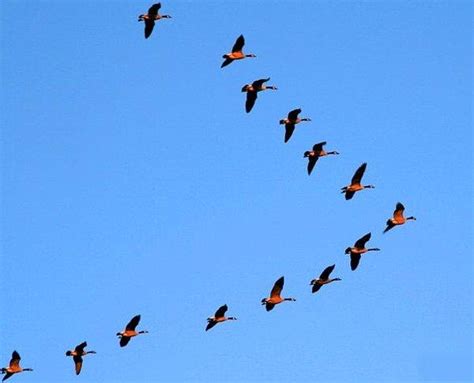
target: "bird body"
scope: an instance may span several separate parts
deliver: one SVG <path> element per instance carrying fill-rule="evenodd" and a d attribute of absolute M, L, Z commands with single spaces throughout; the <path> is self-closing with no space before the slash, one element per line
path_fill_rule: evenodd
<path fill-rule="evenodd" d="M 301 109 L 299 108 L 293 110 L 289 112 L 287 117 L 279 121 L 280 125 L 285 125 L 285 136 L 284 140 L 285 144 L 291 137 L 295 129 L 295 125 L 298 124 L 303 121 L 311 121 L 311 119 L 309 118 L 302 118 L 298 117 L 299 113 L 301 113 Z"/>
<path fill-rule="evenodd" d="M 345 199 L 348 200 L 352 199 L 353 195 L 358 191 L 368 188 L 374 188 L 374 186 L 372 185 L 362 185 L 361 182 L 363 176 L 366 169 L 367 163 L 363 163 L 356 171 L 353 176 L 351 182 L 351 184 L 342 188 L 341 189 L 341 193 L 345 193 Z"/>
<path fill-rule="evenodd" d="M 284 278 L 283 276 L 277 280 L 274 285 L 271 291 L 270 296 L 269 298 L 263 298 L 261 301 L 262 305 L 265 305 L 267 311 L 271 311 L 274 307 L 274 306 L 283 302 L 284 301 L 296 301 L 296 299 L 292 298 L 285 298 L 281 297 L 281 292 L 283 288 L 284 284 Z"/>
<path fill-rule="evenodd" d="M 11 361 L 10 359 L 9 366 L 1 369 L 1 373 L 6 375 L 2 378 L 2 382 L 8 379 L 13 375 L 17 373 L 20 373 L 24 371 L 33 371 L 33 369 L 29 368 L 23 368 L 20 366 L 20 362 L 21 358 L 18 352 L 17 351 L 13 351 Z"/>
<path fill-rule="evenodd" d="M 144 34 L 146 39 L 150 36 L 153 30 L 155 25 L 155 21 L 157 21 L 164 18 L 171 18 L 171 16 L 169 15 L 160 15 L 158 12 L 161 7 L 161 3 L 156 3 L 151 6 L 146 14 L 139 15 L 138 20 L 139 21 L 144 21 L 145 25 L 145 27 Z"/>
<path fill-rule="evenodd" d="M 307 169 L 308 175 L 310 175 L 317 161 L 320 157 L 322 157 L 330 155 L 339 155 L 339 152 L 335 151 L 332 151 L 328 152 L 323 149 L 323 146 L 326 145 L 326 142 L 321 142 L 314 145 L 311 151 L 305 151 L 304 154 L 304 158 L 308 158 L 308 162 Z"/>
<path fill-rule="evenodd" d="M 127 325 L 124 331 L 120 332 L 119 331 L 116 335 L 120 338 L 120 346 L 123 347 L 127 345 L 131 338 L 136 336 L 140 334 L 144 334 L 149 332 L 145 330 L 140 331 L 136 331 L 136 326 L 137 326 L 139 322 L 141 317 L 140 315 L 135 315 L 130 321 Z"/>
<path fill-rule="evenodd" d="M 205 331 L 207 331 L 216 325 L 216 324 L 224 322 L 230 320 L 237 320 L 237 318 L 233 317 L 227 317 L 226 318 L 225 313 L 228 309 L 227 305 L 223 305 L 216 311 L 213 317 L 211 317 L 207 318 L 208 323 L 206 328 Z"/>
<path fill-rule="evenodd" d="M 312 293 L 318 292 L 320 288 L 324 285 L 331 283 L 335 281 L 339 281 L 342 279 L 338 278 L 332 278 L 334 279 L 329 278 L 329 276 L 334 269 L 336 265 L 333 265 L 326 267 L 317 279 L 313 279 L 310 283 L 310 285 L 314 286 L 312 288 Z"/>
<path fill-rule="evenodd" d="M 232 47 L 232 52 L 225 54 L 222 57 L 226 60 L 222 63 L 221 68 L 222 68 L 228 65 L 234 61 L 235 60 L 240 60 L 246 58 L 254 58 L 257 56 L 253 54 L 245 54 L 242 50 L 245 43 L 244 35 L 240 35 L 235 42 L 233 48 Z"/>
<path fill-rule="evenodd" d="M 254 105 L 257 98 L 257 93 L 268 89 L 277 90 L 277 87 L 264 84 L 270 80 L 270 78 L 265 79 L 261 79 L 257 80 L 250 84 L 247 84 L 242 87 L 241 91 L 247 93 L 245 108 L 247 113 L 251 111 Z"/>
<path fill-rule="evenodd" d="M 72 356 L 75 364 L 75 369 L 76 375 L 79 375 L 81 371 L 82 367 L 83 359 L 82 357 L 88 354 L 96 354 L 96 352 L 94 351 L 85 351 L 84 348 L 87 347 L 87 342 L 83 342 L 75 347 L 75 349 L 73 350 L 66 351 L 66 356 Z"/>
<path fill-rule="evenodd" d="M 351 259 L 351 270 L 355 270 L 358 266 L 361 258 L 361 255 L 369 251 L 380 251 L 380 248 L 365 248 L 365 244 L 369 241 L 371 237 L 371 233 L 370 232 L 365 235 L 356 241 L 353 247 L 347 247 L 344 253 L 350 255 Z"/>
<path fill-rule="evenodd" d="M 396 206 L 395 210 L 393 213 L 393 218 L 388 219 L 386 223 L 387 226 L 383 232 L 384 233 L 385 233 L 394 227 L 400 225 L 405 224 L 407 221 L 412 220 L 416 220 L 416 218 L 412 216 L 405 218 L 403 214 L 405 209 L 405 207 L 399 201 Z"/>

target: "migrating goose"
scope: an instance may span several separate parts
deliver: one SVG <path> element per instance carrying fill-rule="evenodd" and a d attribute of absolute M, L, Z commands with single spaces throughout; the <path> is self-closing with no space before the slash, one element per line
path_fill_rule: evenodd
<path fill-rule="evenodd" d="M 247 84 L 242 87 L 241 92 L 247 92 L 246 102 L 245 106 L 247 114 L 251 111 L 254 105 L 257 98 L 257 93 L 268 89 L 277 90 L 277 87 L 268 85 L 265 85 L 265 82 L 270 81 L 270 77 L 265 79 L 260 79 L 255 81 L 251 84 Z"/>
<path fill-rule="evenodd" d="M 371 233 L 369 232 L 355 242 L 354 247 L 350 247 L 346 248 L 345 253 L 346 254 L 350 255 L 351 259 L 351 270 L 356 270 L 359 264 L 361 257 L 361 255 L 369 251 L 380 251 L 380 248 L 365 248 L 365 244 L 369 241 L 371 237 Z"/>
<path fill-rule="evenodd" d="M 4 381 L 8 379 L 13 375 L 17 373 L 20 373 L 24 371 L 33 371 L 33 369 L 29 368 L 24 368 L 20 367 L 20 362 L 21 358 L 18 352 L 17 351 L 13 351 L 11 360 L 8 367 L 0 369 L 2 374 L 7 374 L 3 377 L 2 381 Z"/>
<path fill-rule="evenodd" d="M 366 188 L 374 188 L 374 186 L 372 185 L 361 185 L 361 183 L 360 183 L 366 169 L 367 163 L 363 163 L 356 171 L 353 177 L 352 176 L 351 184 L 342 188 L 341 189 L 341 193 L 345 193 L 345 199 L 348 200 L 352 199 L 353 195 L 358 191 L 362 190 Z"/>
<path fill-rule="evenodd" d="M 123 347 L 127 345 L 132 337 L 134 337 L 140 334 L 144 334 L 149 332 L 147 331 L 138 331 L 138 333 L 135 329 L 139 322 L 141 317 L 140 315 L 135 315 L 126 326 L 124 331 L 120 332 L 119 331 L 116 335 L 120 338 L 120 346 Z"/>
<path fill-rule="evenodd" d="M 138 21 L 144 21 L 145 23 L 145 27 L 144 34 L 146 39 L 150 36 L 153 30 L 155 25 L 155 21 L 157 21 L 163 18 L 171 18 L 171 16 L 169 15 L 160 15 L 158 12 L 161 7 L 161 3 L 157 3 L 152 5 L 149 9 L 147 14 L 143 14 L 138 16 Z"/>
<path fill-rule="evenodd" d="M 326 145 L 326 142 L 321 142 L 314 145 L 311 151 L 305 151 L 304 154 L 304 158 L 308 158 L 308 162 L 307 169 L 308 175 L 310 175 L 317 161 L 320 157 L 323 157 L 329 155 L 339 155 L 339 152 L 335 151 L 327 152 L 323 149 L 323 146 Z"/>
<path fill-rule="evenodd" d="M 83 342 L 75 347 L 75 349 L 66 351 L 66 356 L 72 356 L 75 364 L 75 369 L 76 375 L 79 375 L 81 371 L 82 367 L 83 359 L 82 357 L 88 354 L 96 354 L 96 352 L 94 351 L 84 351 L 84 348 L 87 347 L 87 342 Z"/>
<path fill-rule="evenodd" d="M 221 68 L 222 68 L 228 65 L 234 61 L 235 60 L 239 60 L 243 59 L 247 57 L 254 58 L 257 56 L 253 54 L 244 54 L 242 51 L 243 47 L 245 43 L 244 35 L 240 35 L 235 42 L 233 47 L 232 48 L 232 52 L 227 54 L 224 54 L 223 57 L 226 60 L 222 63 Z"/>
<path fill-rule="evenodd" d="M 330 266 L 326 267 L 320 275 L 318 279 L 313 279 L 310 283 L 310 285 L 314 286 L 312 288 L 312 293 L 314 293 L 318 291 L 322 286 L 330 283 L 336 281 L 340 281 L 341 279 L 340 278 L 336 278 L 330 279 L 329 277 L 331 273 L 334 269 L 335 268 L 335 264 Z"/>
<path fill-rule="evenodd" d="M 292 298 L 282 298 L 280 295 L 284 285 L 284 278 L 283 276 L 277 280 L 274 285 L 271 291 L 270 296 L 269 298 L 263 298 L 261 301 L 262 305 L 265 305 L 267 311 L 271 311 L 274 307 L 275 305 L 279 304 L 284 301 L 296 301 L 296 299 Z"/>
<path fill-rule="evenodd" d="M 398 202 L 396 206 L 395 210 L 393 214 L 393 218 L 388 219 L 386 223 L 387 226 L 383 232 L 384 233 L 385 233 L 394 227 L 398 225 L 401 225 L 405 223 L 409 220 L 416 220 L 416 218 L 412 216 L 405 218 L 403 215 L 405 209 L 402 203 Z"/>
<path fill-rule="evenodd" d="M 211 317 L 207 318 L 208 323 L 206 328 L 205 331 L 207 331 L 213 327 L 217 324 L 228 320 L 237 320 L 237 318 L 233 317 L 225 317 L 225 314 L 228 309 L 228 305 L 223 305 L 216 311 L 213 317 Z"/>
<path fill-rule="evenodd" d="M 299 118 L 298 116 L 300 112 L 301 114 L 301 109 L 298 108 L 293 110 L 289 112 L 287 118 L 282 119 L 278 122 L 282 125 L 285 125 L 285 136 L 284 140 L 285 144 L 291 137 L 295 129 L 295 125 L 303 121 L 311 121 L 311 119 L 309 118 Z"/>

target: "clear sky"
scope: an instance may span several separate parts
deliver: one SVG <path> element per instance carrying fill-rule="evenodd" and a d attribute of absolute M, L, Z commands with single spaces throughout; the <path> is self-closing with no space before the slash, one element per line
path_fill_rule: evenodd
<path fill-rule="evenodd" d="M 20 351 L 23 365 L 36 370 L 11 379 L 18 382 L 207 382 L 217 379 L 226 382 L 367 382 L 470 381 L 472 377 L 473 264 L 472 227 L 472 2 L 464 1 L 163 1 L 161 13 L 173 16 L 158 23 L 147 41 L 137 17 L 153 4 L 141 1 L 1 1 L 2 204 L 0 365 L 6 366 L 14 349 Z M 245 114 L 242 85 L 267 76 L 279 90 L 261 93 L 251 114 Z M 352 273 L 344 249 L 368 231 L 373 233 L 369 245 L 382 250 L 364 255 L 358 269 Z M 339 192 L 362 162 L 369 163 L 363 181 L 376 185 L 346 202 Z M 282 274 L 286 277 L 283 295 L 297 298 L 268 312 L 259 303 Z M 115 336 L 135 314 L 142 314 L 140 328 L 150 331 L 121 349 Z M 284 129 L 277 121 L 298 106 L 312 122 L 299 124 L 289 143 L 283 144 Z M 309 178 L 303 152 L 322 140 L 340 156 L 321 158 Z M 246 37 L 245 52 L 258 55 L 221 69 L 222 57 L 241 33 Z M 63 352 L 86 340 L 97 355 L 87 356 L 80 377 L 74 377 L 73 363 Z M 385 224 L 399 200 L 417 220 L 382 235 Z M 309 281 L 335 262 L 334 276 L 343 279 L 311 295 Z M 239 318 L 205 332 L 206 318 L 226 302 L 229 315 Z"/>

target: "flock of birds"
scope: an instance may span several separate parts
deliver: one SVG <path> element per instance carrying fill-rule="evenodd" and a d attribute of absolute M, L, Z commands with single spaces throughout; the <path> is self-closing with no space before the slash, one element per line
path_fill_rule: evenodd
<path fill-rule="evenodd" d="M 352 271 L 356 270 L 364 253 L 371 251 L 380 251 L 380 248 L 366 248 L 366 244 L 371 238 L 371 233 L 369 232 L 357 240 L 352 247 L 347 247 L 344 253 L 350 256 L 350 266 Z M 259 92 L 267 90 L 277 90 L 276 86 L 266 85 L 270 78 L 256 80 L 243 86 L 242 91 L 247 93 L 245 107 L 247 114 L 251 111 L 255 104 Z M 374 186 L 361 184 L 362 178 L 366 170 L 367 163 L 363 163 L 355 172 L 351 180 L 350 184 L 341 188 L 341 193 L 345 194 L 346 201 L 352 199 L 355 193 L 364 189 L 374 188 Z M 171 15 L 160 15 L 161 2 L 151 6 L 146 14 L 139 15 L 138 20 L 145 23 L 144 35 L 147 40 L 152 34 L 156 21 L 165 18 L 171 18 Z M 261 300 L 267 311 L 271 311 L 275 306 L 285 301 L 295 301 L 295 298 L 285 298 L 281 296 L 284 285 L 284 279 L 282 275 L 274 284 L 269 296 Z M 149 333 L 145 330 L 137 331 L 136 329 L 142 316 L 136 315 L 128 323 L 123 331 L 116 333 L 120 347 L 124 347 L 129 343 L 130 339 L 139 335 Z M 245 44 L 244 36 L 240 35 L 235 41 L 231 52 L 223 55 L 224 61 L 220 68 L 226 67 L 234 61 L 246 58 L 256 58 L 255 54 L 246 54 L 242 51 Z M 312 150 L 304 152 L 304 158 L 308 158 L 307 172 L 310 176 L 319 158 L 330 155 L 338 155 L 338 151 L 324 151 L 325 141 L 313 145 Z M 296 125 L 304 121 L 311 121 L 311 118 L 300 118 L 301 109 L 294 109 L 288 113 L 287 117 L 280 120 L 280 124 L 285 126 L 284 143 L 288 142 L 294 132 Z M 73 349 L 66 352 L 66 356 L 71 356 L 74 362 L 76 375 L 80 374 L 83 362 L 83 357 L 89 354 L 95 354 L 95 351 L 85 351 L 88 342 L 82 342 Z M 417 220 L 412 216 L 404 218 L 404 207 L 402 203 L 398 202 L 391 218 L 387 220 L 384 234 L 396 226 L 405 224 L 408 220 Z M 335 263 L 325 268 L 319 276 L 311 281 L 312 293 L 318 292 L 322 286 L 341 280 L 340 278 L 329 278 L 335 267 Z M 13 375 L 25 371 L 34 371 L 30 368 L 21 368 L 20 363 L 21 357 L 17 351 L 13 351 L 9 366 L 1 369 L 1 373 L 5 375 L 1 381 L 5 381 Z M 206 332 L 220 323 L 238 318 L 225 315 L 229 307 L 225 304 L 218 308 L 212 317 L 207 318 Z"/>

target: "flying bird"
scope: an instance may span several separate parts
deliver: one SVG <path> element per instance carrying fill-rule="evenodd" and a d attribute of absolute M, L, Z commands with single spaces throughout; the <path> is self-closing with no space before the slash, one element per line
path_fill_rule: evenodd
<path fill-rule="evenodd" d="M 341 279 L 340 278 L 336 278 L 330 279 L 329 277 L 331 273 L 334 269 L 335 268 L 335 264 L 333 264 L 333 265 L 326 267 L 317 279 L 313 279 L 310 283 L 310 285 L 314 286 L 312 288 L 312 293 L 318 292 L 320 288 L 324 285 L 331 283 L 335 281 L 340 281 Z"/>
<path fill-rule="evenodd" d="M 351 184 L 342 188 L 341 189 L 341 193 L 345 193 L 345 199 L 348 200 L 352 199 L 353 195 L 358 191 L 368 188 L 374 188 L 374 186 L 372 185 L 361 185 L 361 183 L 360 183 L 366 169 L 367 163 L 363 163 L 356 171 L 353 177 L 352 176 Z"/>
<path fill-rule="evenodd" d="M 271 291 L 270 296 L 269 298 L 263 298 L 261 301 L 262 305 L 265 305 L 267 311 L 271 311 L 274 307 L 275 305 L 279 304 L 284 301 L 296 301 L 296 299 L 292 298 L 282 298 L 281 295 L 280 295 L 284 285 L 284 278 L 283 276 L 277 280 L 274 285 Z"/>
<path fill-rule="evenodd" d="M 380 248 L 365 248 L 365 244 L 369 241 L 371 237 L 371 233 L 369 232 L 355 242 L 354 247 L 350 247 L 346 248 L 345 253 L 346 254 L 350 255 L 351 259 L 351 270 L 355 271 L 359 264 L 361 257 L 361 255 L 369 251 L 380 251 Z"/>
<path fill-rule="evenodd" d="M 237 320 L 237 318 L 233 317 L 225 317 L 225 314 L 228 309 L 228 305 L 223 305 L 216 311 L 213 317 L 211 317 L 207 318 L 208 323 L 206 328 L 205 331 L 207 331 L 213 327 L 217 324 L 228 320 Z"/>
<path fill-rule="evenodd" d="M 307 169 L 308 175 L 310 175 L 316 163 L 320 157 L 323 157 L 329 155 L 338 155 L 340 154 L 336 151 L 326 152 L 323 148 L 324 145 L 326 145 L 326 142 L 321 142 L 314 145 L 311 151 L 305 151 L 304 154 L 304 158 L 308 158 L 308 162 Z"/>
<path fill-rule="evenodd" d="M 224 54 L 222 57 L 226 60 L 222 63 L 221 68 L 222 68 L 228 65 L 234 61 L 235 60 L 239 60 L 243 59 L 247 57 L 255 58 L 257 56 L 253 54 L 244 54 L 242 51 L 243 47 L 245 43 L 244 35 L 240 35 L 235 42 L 233 47 L 232 48 L 232 52 L 230 53 Z"/>
<path fill-rule="evenodd" d="M 393 218 L 388 219 L 386 223 L 387 226 L 383 232 L 384 233 L 385 233 L 394 227 L 398 225 L 401 225 L 405 223 L 409 220 L 416 220 L 416 218 L 412 216 L 405 218 L 403 215 L 405 208 L 402 203 L 398 202 L 396 206 L 395 210 L 393 214 Z"/>
<path fill-rule="evenodd" d="M 285 136 L 284 140 L 285 144 L 291 137 L 295 129 L 295 125 L 303 121 L 311 121 L 311 119 L 309 118 L 299 118 L 298 116 L 300 112 L 301 114 L 301 109 L 295 109 L 291 111 L 288 114 L 287 118 L 282 119 L 278 122 L 282 125 L 285 125 Z"/>
<path fill-rule="evenodd" d="M 241 92 L 247 92 L 246 102 L 245 106 L 247 114 L 251 111 L 254 105 L 257 98 L 257 93 L 268 89 L 277 90 L 277 87 L 264 84 L 270 80 L 270 77 L 265 79 L 260 79 L 255 81 L 251 84 L 247 84 L 242 87 Z"/>
<path fill-rule="evenodd" d="M 144 334 L 149 332 L 147 331 L 138 331 L 138 332 L 135 330 L 139 322 L 141 317 L 140 315 L 135 315 L 126 326 L 124 331 L 120 332 L 119 331 L 116 335 L 120 338 L 120 346 L 123 347 L 127 345 L 132 337 L 134 337 L 140 334 Z"/>
<path fill-rule="evenodd" d="M 155 25 L 155 21 L 157 21 L 163 18 L 171 18 L 171 16 L 169 15 L 160 15 L 158 12 L 161 7 L 161 3 L 157 3 L 152 5 L 149 9 L 147 14 L 143 14 L 138 16 L 138 21 L 144 21 L 145 25 L 145 27 L 144 34 L 146 39 L 150 36 L 153 30 Z"/>
<path fill-rule="evenodd" d="M 23 368 L 20 366 L 20 362 L 21 358 L 18 352 L 17 351 L 13 351 L 11 360 L 8 367 L 0 369 L 2 374 L 7 374 L 3 377 L 2 381 L 4 381 L 8 379 L 13 375 L 17 373 L 20 373 L 24 371 L 33 371 L 33 369 L 29 368 Z"/>
<path fill-rule="evenodd" d="M 66 351 L 66 356 L 72 356 L 75 364 L 75 369 L 76 375 L 79 375 L 81 371 L 82 367 L 83 359 L 82 357 L 88 354 L 96 354 L 96 352 L 94 351 L 84 351 L 84 348 L 87 347 L 87 342 L 83 342 L 75 347 L 75 349 Z"/>

